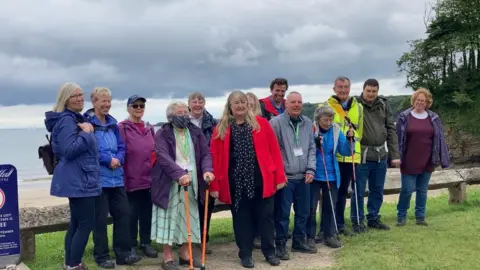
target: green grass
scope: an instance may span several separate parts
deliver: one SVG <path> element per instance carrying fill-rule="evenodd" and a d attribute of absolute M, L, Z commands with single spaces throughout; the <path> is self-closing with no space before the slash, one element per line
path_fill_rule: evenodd
<path fill-rule="evenodd" d="M 480 248 L 480 235 L 478 234 L 480 226 L 480 188 L 471 188 L 468 193 L 468 201 L 461 205 L 448 205 L 448 196 L 444 195 L 429 199 L 427 207 L 427 215 L 428 227 L 415 226 L 413 214 L 413 200 L 406 227 L 399 228 L 395 226 L 396 218 L 395 204 L 384 204 L 381 212 L 383 220 L 393 228 L 388 232 L 373 231 L 359 236 L 344 238 L 344 247 L 336 253 L 336 263 L 332 269 L 383 269 L 477 269 L 480 262 L 478 255 Z M 49 234 L 37 235 L 37 259 L 33 262 L 25 262 L 33 270 L 59 270 L 63 262 L 64 248 L 63 239 L 66 232 L 58 232 Z M 211 244 L 229 242 L 234 240 L 230 218 L 212 220 L 211 229 Z M 89 265 L 89 269 L 97 269 L 92 257 L 93 244 L 90 239 L 85 255 L 85 262 Z M 109 228 L 111 236 L 111 225 Z M 345 212 L 349 214 L 349 209 Z"/>

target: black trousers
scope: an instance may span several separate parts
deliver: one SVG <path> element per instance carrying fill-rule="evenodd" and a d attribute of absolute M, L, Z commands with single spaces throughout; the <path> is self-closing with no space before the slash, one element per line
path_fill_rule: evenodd
<path fill-rule="evenodd" d="M 319 187 L 321 191 L 322 196 L 321 200 L 321 216 L 320 214 L 321 222 L 320 229 L 323 233 L 325 238 L 334 236 L 336 231 L 334 216 L 336 212 L 335 206 L 337 202 L 338 190 L 337 186 L 335 181 L 330 181 L 330 193 L 327 183 L 323 181 L 319 181 Z M 331 194 L 333 205 L 333 213 L 332 210 L 332 206 L 330 198 Z M 316 192 L 311 195 L 314 196 L 320 192 Z M 315 201 L 315 206 L 319 205 Z M 312 221 L 313 223 L 313 218 L 311 218 Z"/>
<path fill-rule="evenodd" d="M 130 254 L 131 247 L 129 205 L 128 200 L 124 187 L 116 187 L 114 188 L 103 188 L 100 196 L 96 198 L 95 209 L 96 218 L 95 227 L 93 231 L 94 249 L 94 257 L 96 262 L 100 263 L 110 259 L 109 253 L 107 229 L 107 222 L 108 214 L 109 212 L 113 219 L 113 250 L 115 253 L 117 260 L 122 260 Z"/>
<path fill-rule="evenodd" d="M 353 178 L 353 167 L 351 162 L 339 162 L 340 178 L 341 178 L 340 185 L 338 192 L 338 196 L 336 206 L 336 217 L 338 225 L 338 229 L 343 229 L 345 224 L 344 212 L 345 212 L 347 197 L 348 193 L 348 189 Z"/>
<path fill-rule="evenodd" d="M 204 219 L 205 217 L 205 207 L 204 202 L 201 202 L 200 197 L 201 196 L 197 196 L 199 217 L 200 221 L 200 232 L 202 236 L 201 242 L 202 241 L 203 242 Z M 209 235 L 210 223 L 212 215 L 215 205 L 215 198 L 209 196 L 208 201 L 207 225 L 207 230 L 206 241 L 208 244 L 209 240 Z"/>
<path fill-rule="evenodd" d="M 138 243 L 137 237 L 139 234 L 140 240 L 140 245 L 151 245 L 151 231 L 152 209 L 153 204 L 152 203 L 150 189 L 143 189 L 130 192 L 127 192 L 128 201 L 130 206 L 130 225 L 131 247 L 137 247 Z"/>
<path fill-rule="evenodd" d="M 65 238 L 65 265 L 72 267 L 78 266 L 82 262 L 82 258 L 91 232 L 95 225 L 95 197 L 88 197 L 84 198 L 69 198 L 70 215 L 70 222 Z"/>
<path fill-rule="evenodd" d="M 261 239 L 261 250 L 265 257 L 267 257 L 275 254 L 274 235 L 275 228 L 274 225 L 274 196 L 264 199 L 258 196 L 254 197 L 256 198 L 250 200 L 246 199 L 241 200 L 238 211 L 234 208 L 233 203 L 231 207 L 235 240 L 239 251 L 238 256 L 242 259 L 247 258 L 252 256 L 253 247 L 253 243 L 257 228 L 260 233 Z"/>

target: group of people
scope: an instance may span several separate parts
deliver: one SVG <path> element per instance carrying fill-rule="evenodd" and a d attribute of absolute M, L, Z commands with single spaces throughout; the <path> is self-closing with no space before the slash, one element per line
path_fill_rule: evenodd
<path fill-rule="evenodd" d="M 192 265 L 198 269 L 202 263 L 193 255 L 188 243 L 204 248 L 206 255 L 213 252 L 208 245 L 210 221 L 216 199 L 231 206 L 234 233 L 241 265 L 246 268 L 254 268 L 252 254 L 256 241 L 269 265 L 276 266 L 290 257 L 287 246 L 291 208 L 293 204 L 294 216 L 291 251 L 313 254 L 317 252 L 316 244 L 322 242 L 333 249 L 342 246 L 339 236 L 352 234 L 345 226 L 344 212 L 350 184 L 352 188 L 350 215 L 353 233 L 365 233 L 367 228 L 388 230 L 389 226 L 382 222 L 379 213 L 383 200 L 383 191 L 389 155 L 393 165 L 401 168 L 402 186 L 398 207 L 398 226 L 405 226 L 412 193 L 417 192 L 415 215 L 417 224 L 426 226 L 425 213 L 428 184 L 432 171 L 439 165 L 449 167 L 449 156 L 439 117 L 429 109 L 433 101 L 429 91 L 421 87 L 411 97 L 412 108 L 400 113 L 396 123 L 387 99 L 379 95 L 379 82 L 373 78 L 365 81 L 362 94 L 357 97 L 350 96 L 350 79 L 338 76 L 334 82 L 334 95 L 316 109 L 312 119 L 302 114 L 303 102 L 301 93 L 288 90 L 288 81 L 280 77 L 270 83 L 271 95 L 259 100 L 253 93 L 233 92 L 228 96 L 222 116 L 217 121 L 205 108 L 205 96 L 199 92 L 190 93 L 187 102 L 171 102 L 166 109 L 167 122 L 157 131 L 142 120 L 147 102 L 146 98 L 134 94 L 127 101 L 128 119 L 118 123 L 110 114 L 112 94 L 108 88 L 96 87 L 90 96 L 93 107 L 84 113 L 84 91 L 75 82 L 61 85 L 53 111 L 46 112 L 45 126 L 51 134 L 55 165 L 51 187 L 51 195 L 69 198 L 71 219 L 65 239 L 65 269 L 87 269 L 82 260 L 89 235 L 93 231 L 95 261 L 100 268 L 111 269 L 118 265 L 131 265 L 141 260 L 138 249 L 146 256 L 156 258 L 158 254 L 151 241 L 163 245 L 162 269 L 177 270 L 180 265 Z M 109 257 L 107 219 L 109 212 L 113 220 L 113 248 L 116 262 Z M 365 226 L 364 199 L 367 182 L 369 189 Z M 317 209 L 321 200 L 320 223 L 317 229 Z M 178 261 L 174 259 L 173 246 L 179 246 Z"/>

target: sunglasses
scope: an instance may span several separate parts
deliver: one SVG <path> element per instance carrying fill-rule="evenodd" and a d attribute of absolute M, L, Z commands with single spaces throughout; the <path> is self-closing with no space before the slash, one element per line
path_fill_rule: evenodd
<path fill-rule="evenodd" d="M 138 108 L 143 109 L 145 108 L 145 104 L 134 104 L 129 106 L 135 109 L 140 109 Z"/>

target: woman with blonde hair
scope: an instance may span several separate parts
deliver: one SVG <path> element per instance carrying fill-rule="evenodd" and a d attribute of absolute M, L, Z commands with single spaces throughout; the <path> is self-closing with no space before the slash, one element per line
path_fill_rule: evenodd
<path fill-rule="evenodd" d="M 51 134 L 52 138 L 51 142 L 56 164 L 53 175 L 50 193 L 53 196 L 69 198 L 70 222 L 65 238 L 65 262 L 64 269 L 75 270 L 82 270 L 88 267 L 81 262 L 91 232 L 95 225 L 95 198 L 99 196 L 101 192 L 99 180 L 99 157 L 96 139 L 93 133 L 93 128 L 80 113 L 84 106 L 84 91 L 75 83 L 69 82 L 61 85 L 53 110 L 45 113 L 45 127 Z"/>
<path fill-rule="evenodd" d="M 251 109 L 254 115 L 262 115 L 261 106 L 258 98 L 254 93 L 250 92 L 246 93 L 249 108 Z"/>
<path fill-rule="evenodd" d="M 413 94 L 411 98 L 411 103 L 412 107 L 400 113 L 396 121 L 396 125 L 401 163 L 400 169 L 401 173 L 401 190 L 397 207 L 397 226 L 405 226 L 407 213 L 410 206 L 411 195 L 416 190 L 415 210 L 416 225 L 427 226 L 425 218 L 428 187 L 431 174 L 439 164 L 443 168 L 449 167 L 450 163 L 448 148 L 445 141 L 443 127 L 438 115 L 430 110 L 433 101 L 431 92 L 424 88 L 419 88 Z"/>
<path fill-rule="evenodd" d="M 280 265 L 280 260 L 275 256 L 274 235 L 274 195 L 277 190 L 284 187 L 286 180 L 280 148 L 275 134 L 267 120 L 260 116 L 256 116 L 248 107 L 247 95 L 240 91 L 234 91 L 229 96 L 222 116 L 214 132 L 210 146 L 213 162 L 213 167 L 217 177 L 211 184 L 211 195 L 225 203 L 231 205 L 235 238 L 242 266 L 246 268 L 254 268 L 254 263 L 252 259 L 253 242 L 255 235 L 255 228 L 257 224 L 261 237 L 261 249 L 268 263 L 273 266 Z"/>

